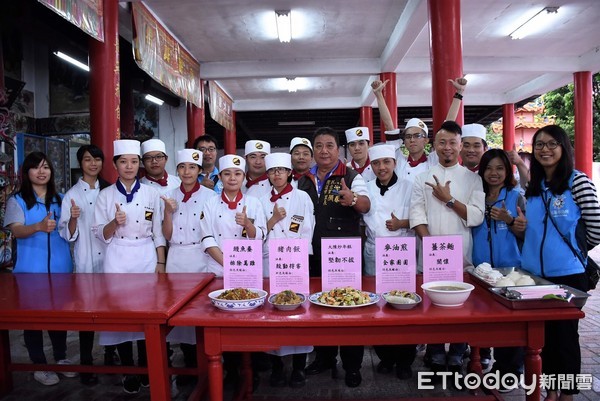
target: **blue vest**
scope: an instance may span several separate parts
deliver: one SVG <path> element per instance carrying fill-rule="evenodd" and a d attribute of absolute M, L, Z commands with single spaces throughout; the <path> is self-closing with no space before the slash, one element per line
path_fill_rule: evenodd
<path fill-rule="evenodd" d="M 583 273 L 584 267 L 565 242 L 548 216 L 547 209 L 561 233 L 567 237 L 576 251 L 580 252 L 576 239 L 576 232 L 577 224 L 581 216 L 580 209 L 574 200 L 570 189 L 576 172 L 573 172 L 569 180 L 569 188 L 562 195 L 554 195 L 542 182 L 542 191 L 541 196 L 528 197 L 527 202 L 527 228 L 525 234 L 525 239 L 522 251 L 522 268 L 534 274 L 543 277 L 555 277 Z"/>
<path fill-rule="evenodd" d="M 44 232 L 38 232 L 26 238 L 17 239 L 17 260 L 13 272 L 18 273 L 71 273 L 73 269 L 72 259 L 68 242 L 59 235 L 57 228 L 49 234 Z M 27 206 L 20 194 L 14 197 L 24 212 L 25 218 L 24 225 L 29 225 L 37 223 L 43 220 L 48 213 L 44 204 L 38 201 L 31 209 L 27 209 Z M 50 210 L 58 224 L 61 212 L 61 203 L 51 203 Z"/>
<path fill-rule="evenodd" d="M 473 243 L 473 264 L 476 266 L 484 262 L 486 262 L 497 268 L 502 267 L 520 267 L 521 263 L 521 254 L 518 247 L 517 239 L 504 221 L 497 221 L 492 219 L 488 219 L 488 212 L 482 224 L 472 229 Z M 506 188 L 502 188 L 499 194 L 498 198 L 492 206 L 497 207 L 502 207 L 502 201 L 512 217 L 518 217 L 517 206 L 520 193 L 517 189 L 513 189 L 507 192 Z"/>

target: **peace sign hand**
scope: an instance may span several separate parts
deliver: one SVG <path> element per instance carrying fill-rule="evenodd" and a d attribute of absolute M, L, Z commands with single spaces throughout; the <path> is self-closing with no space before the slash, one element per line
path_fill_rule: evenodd
<path fill-rule="evenodd" d="M 438 199 L 444 203 L 448 202 L 453 198 L 450 191 L 450 186 L 451 181 L 447 181 L 443 186 L 440 183 L 438 178 L 433 174 L 434 181 L 435 179 L 435 184 L 427 182 L 424 183 L 429 186 L 433 189 L 433 196 Z"/>

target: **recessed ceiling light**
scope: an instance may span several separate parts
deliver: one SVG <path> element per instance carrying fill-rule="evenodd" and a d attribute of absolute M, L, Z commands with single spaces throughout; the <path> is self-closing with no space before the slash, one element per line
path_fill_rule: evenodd
<path fill-rule="evenodd" d="M 276 17 L 277 29 L 280 42 L 286 43 L 291 41 L 291 10 L 275 10 Z"/>
<path fill-rule="evenodd" d="M 550 20 L 554 19 L 558 15 L 558 11 L 559 7 L 545 7 L 511 33 L 509 36 L 514 40 L 523 38 L 539 31 L 546 27 L 550 26 Z"/>

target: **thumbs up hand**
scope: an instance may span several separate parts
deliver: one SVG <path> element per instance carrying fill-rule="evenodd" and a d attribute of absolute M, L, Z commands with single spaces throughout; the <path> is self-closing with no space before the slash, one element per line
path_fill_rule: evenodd
<path fill-rule="evenodd" d="M 516 165 L 516 166 L 520 165 L 524 163 L 522 159 L 519 155 L 516 149 L 516 145 L 514 143 L 513 145 L 513 149 L 507 152 L 507 155 L 512 165 Z"/>
<path fill-rule="evenodd" d="M 76 204 L 74 199 L 71 199 L 71 202 L 70 215 L 72 219 L 78 219 L 81 215 L 81 208 L 78 206 Z"/>
<path fill-rule="evenodd" d="M 391 214 L 391 219 L 387 220 L 386 221 L 386 228 L 390 231 L 396 231 L 401 228 L 401 221 L 395 216 L 393 212 Z"/>
<path fill-rule="evenodd" d="M 118 203 L 115 204 L 116 208 L 115 217 L 115 221 L 118 226 L 123 225 L 126 223 L 126 213 L 123 211 L 121 211 L 120 206 Z"/>
<path fill-rule="evenodd" d="M 497 221 L 503 221 L 507 223 L 508 224 L 512 222 L 512 217 L 506 208 L 504 200 L 502 203 L 502 207 L 500 208 L 496 207 L 492 207 L 490 214 L 491 218 Z"/>
<path fill-rule="evenodd" d="M 246 227 L 249 223 L 251 224 L 247 216 L 247 206 L 243 206 L 242 212 L 237 212 L 235 216 L 235 218 L 236 224 L 241 225 L 239 226 Z"/>
<path fill-rule="evenodd" d="M 339 197 L 339 201 L 342 206 L 352 206 L 354 195 L 354 194 L 346 184 L 344 178 L 342 178 L 341 181 L 341 190 L 338 191 Z"/>
<path fill-rule="evenodd" d="M 273 215 L 274 221 L 275 223 L 280 221 L 286 217 L 286 212 L 285 208 L 279 207 L 278 206 L 276 202 L 273 209 Z"/>
<path fill-rule="evenodd" d="M 463 77 L 456 78 L 455 80 L 449 79 L 448 80 L 454 87 L 459 94 L 463 93 L 467 84 L 467 80 Z"/>
<path fill-rule="evenodd" d="M 513 231 L 518 232 L 524 232 L 527 226 L 527 220 L 525 216 L 521 210 L 519 206 L 517 206 L 517 210 L 518 216 L 515 218 L 513 228 L 512 226 Z"/>
<path fill-rule="evenodd" d="M 56 227 L 56 222 L 55 220 L 51 218 L 54 212 L 50 211 L 48 213 L 42 221 L 38 223 L 38 231 L 46 232 L 47 233 L 51 233 Z"/>
<path fill-rule="evenodd" d="M 174 213 L 177 209 L 178 208 L 178 204 L 176 200 L 172 198 L 168 198 L 164 195 L 160 197 L 164 202 L 165 206 L 164 214 L 170 214 Z"/>

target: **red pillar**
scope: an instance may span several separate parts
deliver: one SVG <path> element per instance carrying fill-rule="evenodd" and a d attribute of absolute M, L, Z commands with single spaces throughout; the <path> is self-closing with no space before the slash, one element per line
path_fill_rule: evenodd
<path fill-rule="evenodd" d="M 592 176 L 593 148 L 593 106 L 592 101 L 593 97 L 592 88 L 592 75 L 590 71 L 582 71 L 574 73 L 574 119 L 575 141 L 575 168 L 585 173 L 590 177 Z"/>
<path fill-rule="evenodd" d="M 435 133 L 444 121 L 455 91 L 447 80 L 463 76 L 461 19 L 460 10 L 460 0 L 428 0 L 430 37 L 430 54 L 432 77 L 432 90 L 433 124 Z M 458 124 L 463 124 L 463 111 L 462 105 L 456 120 Z"/>
<path fill-rule="evenodd" d="M 224 130 L 224 154 L 236 154 L 236 112 L 232 111 L 233 130 Z"/>
<path fill-rule="evenodd" d="M 106 162 L 102 168 L 102 177 L 112 183 L 116 180 L 117 174 L 111 162 L 113 155 L 113 141 L 120 138 L 120 81 L 118 22 L 118 1 L 103 1 L 103 7 L 105 43 L 89 38 L 90 82 L 90 110 L 91 142 L 103 150 Z"/>
<path fill-rule="evenodd" d="M 514 149 L 515 143 L 515 134 L 514 111 L 514 106 L 513 102 L 508 104 L 503 104 L 502 108 L 503 130 L 503 148 L 506 152 Z"/>
<path fill-rule="evenodd" d="M 368 106 L 362 106 L 360 109 L 360 120 L 359 125 L 365 127 L 369 128 L 369 140 L 371 145 L 374 144 L 373 118 L 373 112 L 372 107 Z"/>
<path fill-rule="evenodd" d="M 392 72 L 384 72 L 380 74 L 380 79 L 383 83 L 386 80 L 390 80 L 386 86 L 383 91 L 383 95 L 390 112 L 394 127 L 398 127 L 397 96 L 397 92 L 396 73 Z M 386 141 L 384 132 L 383 128 L 383 124 L 380 120 L 381 134 L 380 139 L 382 143 Z"/>

